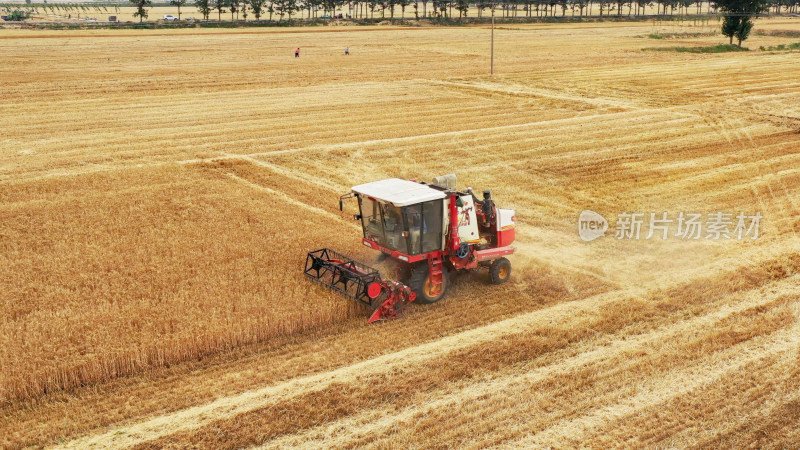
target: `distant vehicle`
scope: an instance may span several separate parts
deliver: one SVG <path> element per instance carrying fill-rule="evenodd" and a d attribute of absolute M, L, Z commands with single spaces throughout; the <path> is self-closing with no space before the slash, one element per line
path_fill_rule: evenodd
<path fill-rule="evenodd" d="M 326 19 L 330 19 L 333 17 L 330 15 L 326 14 L 324 15 L 320 18 Z"/>
<path fill-rule="evenodd" d="M 189 22 L 195 22 L 195 19 L 192 17 L 188 17 L 184 19 L 184 21 Z"/>
<path fill-rule="evenodd" d="M 172 15 L 166 14 L 168 15 L 164 15 L 162 19 L 165 21 L 176 21 L 180 20 L 176 17 Z"/>
<path fill-rule="evenodd" d="M 116 22 L 118 21 L 116 16 L 109 16 L 108 18 L 108 22 Z"/>

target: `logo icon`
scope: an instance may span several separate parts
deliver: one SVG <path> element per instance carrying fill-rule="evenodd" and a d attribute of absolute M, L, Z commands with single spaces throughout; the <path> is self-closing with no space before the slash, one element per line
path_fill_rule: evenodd
<path fill-rule="evenodd" d="M 582 240 L 588 242 L 596 239 L 604 235 L 608 228 L 608 222 L 602 215 L 590 210 L 585 210 L 580 213 L 578 223 L 578 234 Z"/>

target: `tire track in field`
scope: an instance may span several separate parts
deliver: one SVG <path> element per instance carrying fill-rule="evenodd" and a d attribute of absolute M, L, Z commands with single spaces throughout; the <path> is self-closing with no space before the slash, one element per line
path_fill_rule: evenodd
<path fill-rule="evenodd" d="M 795 294 L 800 283 L 800 275 L 796 275 L 749 292 L 748 299 L 737 303 L 725 305 L 707 314 L 661 327 L 643 335 L 629 336 L 622 335 L 604 345 L 546 366 L 538 367 L 531 371 L 472 383 L 462 387 L 455 393 L 446 391 L 427 397 L 429 401 L 424 404 L 407 408 L 398 412 L 391 407 L 371 410 L 295 434 L 281 437 L 263 444 L 260 448 L 269 448 L 341 446 L 345 447 L 355 445 L 358 440 L 379 430 L 391 430 L 393 425 L 404 422 L 411 423 L 415 417 L 421 417 L 436 410 L 457 409 L 483 397 L 500 395 L 504 392 L 523 392 L 526 387 L 560 375 L 567 375 L 574 372 L 576 367 L 586 367 L 601 361 L 625 356 L 655 343 L 686 335 L 693 330 L 708 328 L 730 316 L 771 302 L 783 296 Z"/>

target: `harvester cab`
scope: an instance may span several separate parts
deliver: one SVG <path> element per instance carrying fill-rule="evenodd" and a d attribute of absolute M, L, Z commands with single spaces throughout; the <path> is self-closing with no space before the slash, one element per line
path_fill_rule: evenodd
<path fill-rule="evenodd" d="M 356 198 L 360 212 L 354 216 L 362 225 L 362 244 L 380 252 L 396 261 L 398 282 L 382 281 L 377 270 L 325 248 L 309 253 L 305 273 L 311 278 L 375 309 L 370 321 L 395 318 L 408 303 L 435 303 L 445 295 L 448 285 L 449 274 L 456 271 L 488 268 L 491 283 L 499 284 L 509 280 L 512 266 L 506 257 L 514 252 L 512 245 L 515 238 L 514 210 L 497 208 L 488 189 L 479 200 L 470 187 L 462 192 L 456 189 L 456 176 L 452 174 L 436 178 L 430 183 L 391 178 L 355 186 L 350 192 L 340 197 L 340 210 L 345 199 Z"/>

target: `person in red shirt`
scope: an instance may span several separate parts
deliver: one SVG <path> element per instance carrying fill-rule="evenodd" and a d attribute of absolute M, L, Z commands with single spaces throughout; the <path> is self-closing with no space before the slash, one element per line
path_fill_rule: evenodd
<path fill-rule="evenodd" d="M 299 57 L 300 55 L 300 50 L 298 47 L 295 51 L 295 57 Z"/>

